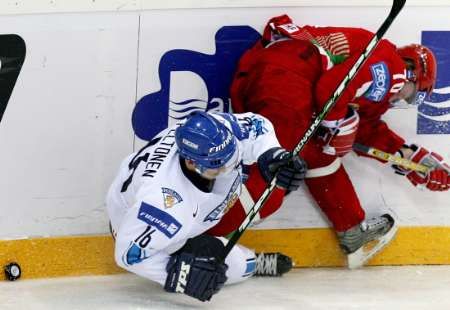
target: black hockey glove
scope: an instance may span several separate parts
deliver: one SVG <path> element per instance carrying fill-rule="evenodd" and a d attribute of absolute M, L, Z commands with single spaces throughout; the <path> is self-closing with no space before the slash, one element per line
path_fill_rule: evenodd
<path fill-rule="evenodd" d="M 176 292 L 185 294 L 203 301 L 207 301 L 222 288 L 227 278 L 225 274 L 228 268 L 226 264 L 218 262 L 220 257 L 222 257 L 224 249 L 223 243 L 217 238 L 204 234 L 193 238 L 189 239 L 181 249 L 172 255 L 166 267 L 168 274 L 164 288 L 167 292 Z"/>
<path fill-rule="evenodd" d="M 277 176 L 276 185 L 286 190 L 293 191 L 298 189 L 302 181 L 305 177 L 307 169 L 307 165 L 305 161 L 298 156 L 292 157 L 291 153 L 280 147 L 274 147 L 262 154 L 258 159 L 258 166 L 261 174 L 266 182 L 270 182 L 277 170 L 279 170 Z"/>
<path fill-rule="evenodd" d="M 225 274 L 228 267 L 226 264 L 218 263 L 216 258 L 212 257 L 196 257 L 190 253 L 183 252 L 183 253 L 172 255 L 167 265 L 166 269 L 168 273 L 165 284 L 164 289 L 169 292 L 183 293 L 202 301 L 209 301 L 213 295 L 217 293 L 223 286 L 227 278 Z"/>

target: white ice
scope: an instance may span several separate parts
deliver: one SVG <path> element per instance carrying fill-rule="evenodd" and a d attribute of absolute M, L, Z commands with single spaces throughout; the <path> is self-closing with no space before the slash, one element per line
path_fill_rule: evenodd
<path fill-rule="evenodd" d="M 280 278 L 254 278 L 240 284 L 227 286 L 214 297 L 211 302 L 203 303 L 182 295 L 165 293 L 160 286 L 131 274 L 33 280 L 19 280 L 15 282 L 0 282 L 0 310 L 43 309 L 106 309 L 110 310 L 143 309 L 167 310 L 172 309 L 255 309 L 352 310 L 356 309 L 373 310 L 399 309 L 412 310 L 446 310 L 450 309 L 450 266 L 415 266 L 413 267 L 367 267 L 352 271 L 341 268 L 296 269 Z"/>

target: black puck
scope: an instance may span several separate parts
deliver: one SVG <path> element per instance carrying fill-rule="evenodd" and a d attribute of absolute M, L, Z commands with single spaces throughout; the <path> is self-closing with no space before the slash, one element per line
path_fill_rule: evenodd
<path fill-rule="evenodd" d="M 10 281 L 14 281 L 20 278 L 21 274 L 21 269 L 18 263 L 13 262 L 8 264 L 4 267 L 4 270 L 6 279 Z"/>

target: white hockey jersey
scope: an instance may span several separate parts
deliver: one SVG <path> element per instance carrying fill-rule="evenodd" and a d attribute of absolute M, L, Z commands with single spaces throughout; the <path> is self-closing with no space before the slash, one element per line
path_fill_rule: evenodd
<path fill-rule="evenodd" d="M 228 174 L 217 176 L 212 192 L 204 192 L 197 188 L 183 173 L 175 139 L 175 130 L 182 122 L 161 132 L 140 151 L 130 155 L 122 162 L 119 173 L 110 188 L 107 198 L 107 209 L 116 241 L 115 258 L 119 266 L 145 277 L 163 284 L 166 277 L 165 267 L 170 255 L 182 247 L 187 239 L 200 235 L 215 225 L 236 201 L 240 194 L 243 177 L 241 165 Z M 273 127 L 269 120 L 259 115 L 251 113 L 237 114 L 216 113 L 212 115 L 227 126 L 234 134 L 237 139 L 237 149 L 240 164 L 250 165 L 254 163 L 261 154 L 273 147 L 279 146 Z"/>

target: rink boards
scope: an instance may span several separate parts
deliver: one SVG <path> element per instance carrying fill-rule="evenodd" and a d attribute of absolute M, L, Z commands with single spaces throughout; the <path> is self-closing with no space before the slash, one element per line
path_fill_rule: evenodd
<path fill-rule="evenodd" d="M 22 278 L 33 278 L 66 276 L 99 275 L 119 273 L 124 271 L 117 267 L 113 258 L 113 240 L 108 234 L 98 236 L 74 236 L 0 241 L 0 263 L 3 265 L 10 262 L 18 262 L 22 269 Z M 240 243 L 254 249 L 258 252 L 270 252 L 279 251 L 292 257 L 296 268 L 307 267 L 323 267 L 346 266 L 345 259 L 336 242 L 334 232 L 327 228 L 316 228 L 312 229 L 295 229 L 249 230 L 243 236 Z M 369 266 L 382 265 L 433 265 L 450 264 L 450 227 L 401 227 L 395 240 L 388 245 L 383 252 L 370 261 Z M 0 279 L 4 279 L 4 274 L 0 273 Z"/>
<path fill-rule="evenodd" d="M 121 7 L 121 1 L 87 3 L 68 1 L 65 6 L 58 1 L 46 9 L 43 1 L 30 6 L 19 0 L 16 5 L 1 3 L 0 28 L 0 75 L 9 85 L 2 84 L 0 132 L 0 206 L 0 264 L 17 259 L 24 267 L 24 276 L 34 277 L 69 274 L 102 274 L 117 271 L 113 266 L 111 240 L 107 237 L 108 223 L 104 205 L 104 196 L 122 158 L 146 143 L 134 135 L 133 126 L 140 137 L 152 135 L 195 108 L 223 111 L 229 111 L 228 86 L 235 61 L 246 46 L 258 37 L 267 19 L 286 12 L 299 24 L 357 26 L 375 30 L 387 14 L 389 1 L 367 8 L 368 2 L 334 8 L 329 1 L 309 2 L 296 1 L 253 3 L 243 1 L 238 8 L 232 1 L 200 2 L 198 8 L 188 8 L 185 2 L 155 8 L 145 1 L 133 1 Z M 398 238 L 382 255 L 374 260 L 373 264 L 449 264 L 450 194 L 421 192 L 379 163 L 351 155 L 343 160 L 363 204 L 369 215 L 387 211 L 396 215 L 401 226 Z M 450 7 L 434 2 L 411 1 L 388 31 L 387 37 L 400 45 L 412 42 L 425 42 L 438 52 L 439 72 L 435 101 L 419 109 L 395 110 L 388 113 L 386 120 L 393 129 L 409 141 L 425 145 L 450 159 L 450 110 L 450 71 L 447 66 L 450 61 Z M 342 266 L 342 258 L 333 235 L 306 191 L 302 190 L 290 197 L 276 215 L 246 234 L 244 243 L 258 249 L 284 250 L 294 256 L 298 266 Z M 131 115 L 135 106 L 146 115 L 132 124 Z"/>

